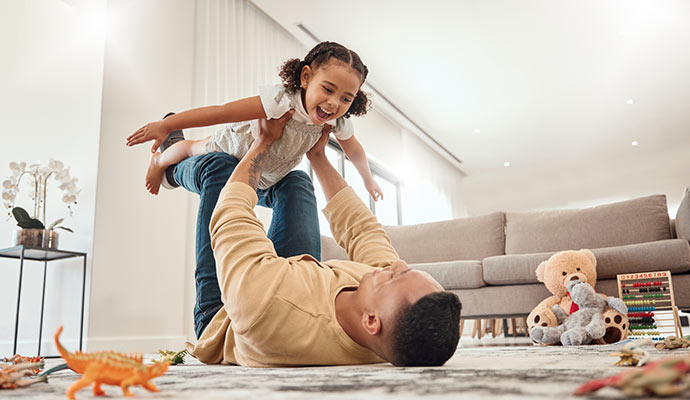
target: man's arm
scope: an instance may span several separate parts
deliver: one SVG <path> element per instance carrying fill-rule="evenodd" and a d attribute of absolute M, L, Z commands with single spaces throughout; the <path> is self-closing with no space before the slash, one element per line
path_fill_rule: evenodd
<path fill-rule="evenodd" d="M 327 126 L 324 130 L 320 139 L 306 154 L 311 164 L 312 168 L 320 182 L 326 199 L 328 203 L 333 196 L 348 185 L 339 173 L 333 167 L 327 158 L 325 152 L 325 147 L 329 137 L 329 130 Z"/>
<path fill-rule="evenodd" d="M 276 291 L 285 274 L 289 272 L 289 261 L 277 255 L 272 242 L 267 237 L 263 226 L 256 216 L 253 210 L 257 203 L 256 189 L 261 173 L 266 165 L 266 153 L 274 141 L 280 138 L 283 127 L 292 114 L 288 113 L 280 119 L 271 123 L 280 125 L 274 130 L 263 131 L 259 134 L 248 152 L 234 169 L 233 173 L 222 190 L 212 216 L 210 226 L 211 244 L 216 262 L 218 280 L 226 310 L 233 321 L 233 329 L 240 334 L 252 324 L 261 314 L 267 305 L 263 300 L 270 298 L 270 294 Z"/>
<path fill-rule="evenodd" d="M 377 267 L 384 267 L 399 259 L 398 255 L 391 245 L 390 240 L 376 218 L 348 185 L 327 159 L 325 152 L 325 147 L 328 140 L 328 133 L 326 130 L 320 139 L 307 154 L 309 160 L 321 184 L 328 203 L 324 212 L 330 223 L 332 232 L 337 243 L 344 248 L 351 260 Z"/>

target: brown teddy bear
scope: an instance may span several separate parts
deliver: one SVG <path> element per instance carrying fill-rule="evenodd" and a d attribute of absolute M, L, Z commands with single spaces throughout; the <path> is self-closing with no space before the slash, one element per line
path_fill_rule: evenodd
<path fill-rule="evenodd" d="M 589 283 L 594 288 L 597 279 L 596 266 L 596 258 L 590 250 L 583 249 L 578 251 L 571 250 L 558 252 L 545 261 L 539 264 L 536 270 L 536 274 L 539 281 L 544 283 L 553 296 L 547 298 L 534 308 L 527 318 L 528 331 L 536 326 L 549 327 L 555 327 L 559 325 L 558 319 L 552 310 L 553 305 L 559 305 L 566 313 L 571 314 L 578 310 L 578 306 L 572 300 L 568 293 L 567 283 L 573 280 Z M 627 335 L 628 327 L 628 317 L 615 310 L 607 308 L 603 315 L 606 331 L 604 337 L 594 342 L 602 344 L 614 343 L 624 339 Z M 608 297 L 600 293 L 603 298 Z"/>

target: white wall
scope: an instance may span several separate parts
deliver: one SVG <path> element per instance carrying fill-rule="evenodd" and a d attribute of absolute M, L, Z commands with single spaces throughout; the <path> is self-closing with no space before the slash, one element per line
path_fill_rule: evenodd
<path fill-rule="evenodd" d="M 0 114 L 2 142 L 0 149 L 0 179 L 10 175 L 9 161 L 41 162 L 46 164 L 51 157 L 60 160 L 70 167 L 71 175 L 79 179 L 78 185 L 81 189 L 72 218 L 61 200 L 61 192 L 53 180 L 48 184 L 47 215 L 48 223 L 65 216 L 64 225 L 73 229 L 75 233 L 60 232 L 60 248 L 89 253 L 88 267 L 92 265 L 92 256 L 100 122 L 104 40 L 102 25 L 105 0 L 63 2 L 58 0 L 0 1 L 0 47 L 2 54 L 0 65 Z M 43 336 L 45 349 L 52 341 L 52 335 L 59 324 L 65 325 L 63 339 L 70 347 L 78 345 L 82 264 L 79 260 L 49 263 L 46 293 L 46 304 Z M 23 354 L 35 354 L 38 335 L 43 263 L 26 262 L 20 319 L 19 352 Z M 17 296 L 18 260 L 0 259 L 0 280 L 3 288 L 0 292 L 0 355 L 11 355 Z M 0 222 L 0 248 L 10 247 L 14 222 L 3 218 Z M 20 190 L 17 205 L 32 209 L 25 187 Z"/>
<path fill-rule="evenodd" d="M 406 163 L 402 156 L 403 148 L 402 131 L 399 125 L 385 115 L 376 105 L 377 98 L 373 97 L 373 107 L 364 117 L 352 117 L 351 119 L 355 127 L 355 133 L 358 139 L 367 152 L 378 162 L 389 169 L 399 177 L 402 178 L 401 171 Z"/>
<path fill-rule="evenodd" d="M 103 83 L 103 105 L 98 165 L 98 183 L 95 223 L 89 335 L 89 349 L 117 348 L 122 350 L 153 351 L 159 348 L 180 348 L 184 340 L 185 319 L 192 311 L 184 301 L 185 286 L 193 283 L 193 277 L 186 276 L 185 264 L 189 251 L 193 251 L 189 233 L 193 239 L 194 227 L 187 224 L 187 205 L 192 197 L 183 190 L 165 191 L 156 197 L 148 194 L 144 187 L 144 177 L 150 154 L 150 145 L 125 148 L 125 137 L 145 123 L 162 117 L 166 112 L 186 109 L 191 107 L 194 48 L 194 2 L 182 0 L 108 0 L 108 31 L 105 49 L 105 63 Z"/>

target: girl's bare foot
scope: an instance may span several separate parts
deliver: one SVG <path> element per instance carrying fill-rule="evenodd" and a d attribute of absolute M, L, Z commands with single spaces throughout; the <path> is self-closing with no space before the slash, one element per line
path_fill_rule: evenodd
<path fill-rule="evenodd" d="M 157 152 L 152 155 L 148 168 L 146 175 L 145 181 L 146 189 L 152 194 L 157 195 L 159 191 L 164 172 L 167 166 L 161 163 L 160 160 L 162 153 Z"/>

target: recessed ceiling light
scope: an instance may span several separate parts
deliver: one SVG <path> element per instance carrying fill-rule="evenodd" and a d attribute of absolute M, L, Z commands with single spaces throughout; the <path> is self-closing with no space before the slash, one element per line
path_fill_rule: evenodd
<path fill-rule="evenodd" d="M 637 146 L 638 145 L 638 141 L 632 141 L 631 145 L 633 146 Z"/>
<path fill-rule="evenodd" d="M 507 167 L 508 167 L 512 164 L 510 162 L 506 161 L 505 163 L 504 161 L 504 166 Z"/>
<path fill-rule="evenodd" d="M 474 133 L 478 134 L 479 133 L 481 132 L 480 129 L 474 129 Z"/>
<path fill-rule="evenodd" d="M 632 105 L 634 103 L 633 99 L 628 99 L 626 102 L 627 104 Z"/>

